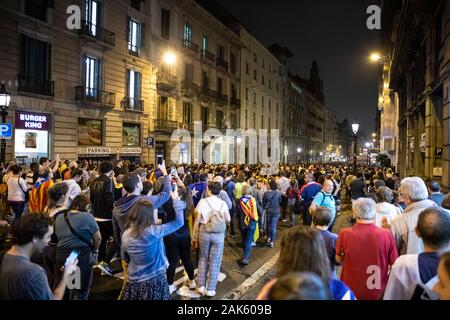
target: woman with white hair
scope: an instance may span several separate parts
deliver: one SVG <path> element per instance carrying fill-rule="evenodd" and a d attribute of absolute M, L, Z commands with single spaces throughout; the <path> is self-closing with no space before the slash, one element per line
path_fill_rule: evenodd
<path fill-rule="evenodd" d="M 386 218 L 381 219 L 383 228 L 390 229 L 394 235 L 400 254 L 421 254 L 424 250 L 424 245 L 422 240 L 417 235 L 415 231 L 419 215 L 422 211 L 428 208 L 437 206 L 434 202 L 428 199 L 428 191 L 424 181 L 418 177 L 409 177 L 402 180 L 399 190 L 399 199 L 405 203 L 406 207 L 402 215 L 400 215 L 393 219 L 391 225 Z"/>
<path fill-rule="evenodd" d="M 392 190 L 388 187 L 382 186 L 376 191 L 375 195 L 377 200 L 376 209 L 376 224 L 378 227 L 382 227 L 382 223 L 383 217 L 386 217 L 389 223 L 397 216 L 401 213 L 400 208 L 395 206 L 391 203 L 394 197 Z"/>

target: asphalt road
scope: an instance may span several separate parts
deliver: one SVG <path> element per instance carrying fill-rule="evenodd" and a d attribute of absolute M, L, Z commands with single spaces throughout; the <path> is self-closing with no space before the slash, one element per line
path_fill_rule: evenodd
<path fill-rule="evenodd" d="M 227 299 L 240 299 L 251 300 L 255 299 L 262 287 L 276 275 L 276 262 L 279 251 L 280 240 L 283 232 L 289 228 L 287 224 L 280 221 L 277 230 L 277 239 L 274 248 L 270 248 L 265 245 L 263 237 L 258 240 L 257 246 L 252 249 L 250 260 L 250 264 L 246 266 L 239 265 L 237 261 L 242 258 L 243 251 L 240 237 L 233 238 L 227 237 L 225 240 L 225 245 L 222 266 L 215 298 L 201 297 L 194 291 L 190 290 L 185 286 L 187 278 L 182 267 L 177 268 L 177 272 L 175 278 L 178 290 L 172 294 L 172 299 L 179 300 L 202 299 L 214 299 L 218 300 Z M 120 293 L 123 283 L 122 279 L 114 277 L 102 275 L 95 273 L 90 298 L 92 300 L 116 300 Z M 350 225 L 350 211 L 346 208 L 342 208 L 347 210 L 337 217 L 333 231 L 338 234 L 342 228 Z M 193 250 L 192 255 L 194 266 L 197 266 L 196 254 Z"/>

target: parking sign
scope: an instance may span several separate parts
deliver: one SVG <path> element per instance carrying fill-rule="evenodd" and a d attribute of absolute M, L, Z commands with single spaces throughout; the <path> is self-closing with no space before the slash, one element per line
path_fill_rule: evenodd
<path fill-rule="evenodd" d="M 0 139 L 11 139 L 12 137 L 12 124 L 7 123 L 5 124 L 0 124 Z"/>

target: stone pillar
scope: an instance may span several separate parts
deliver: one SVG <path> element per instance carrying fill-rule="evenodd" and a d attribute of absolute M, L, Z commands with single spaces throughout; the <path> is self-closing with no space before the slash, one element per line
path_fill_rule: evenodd
<path fill-rule="evenodd" d="M 415 138 L 414 155 L 414 160 L 413 171 L 415 176 L 424 177 L 424 158 L 422 154 L 420 146 L 421 136 L 425 131 L 424 117 L 422 109 L 416 112 L 414 119 L 415 119 L 415 127 L 414 134 Z"/>
<path fill-rule="evenodd" d="M 433 168 L 435 163 L 435 159 L 436 137 L 436 126 L 437 120 L 436 115 L 436 111 L 432 101 L 431 97 L 426 98 L 425 113 L 425 124 L 426 142 L 425 165 L 425 169 L 424 176 L 428 178 L 433 178 Z"/>
<path fill-rule="evenodd" d="M 449 92 L 450 88 L 450 61 L 447 65 L 446 71 L 443 80 L 443 112 L 442 127 L 443 147 L 442 166 L 443 170 L 442 174 L 442 184 L 447 191 L 450 189 L 450 115 L 449 111 L 450 103 L 450 96 Z"/>
<path fill-rule="evenodd" d="M 406 153 L 406 163 L 405 170 L 406 168 L 405 176 L 413 175 L 414 173 L 413 169 L 414 165 L 414 154 L 411 149 L 411 141 L 413 140 L 415 127 L 415 121 L 414 116 L 409 115 L 407 118 L 406 129 L 406 143 L 404 147 L 405 147 Z M 417 141 L 414 141 L 414 145 L 415 149 L 417 147 L 416 145 Z"/>

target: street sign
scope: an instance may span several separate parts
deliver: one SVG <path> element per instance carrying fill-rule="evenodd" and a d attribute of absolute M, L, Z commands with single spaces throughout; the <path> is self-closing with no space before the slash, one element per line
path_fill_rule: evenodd
<path fill-rule="evenodd" d="M 102 154 L 110 154 L 111 152 L 110 148 L 108 147 L 88 147 L 86 148 L 87 154 L 93 154 L 97 155 Z"/>
<path fill-rule="evenodd" d="M 147 147 L 152 148 L 154 147 L 154 138 L 152 137 L 147 137 Z"/>
<path fill-rule="evenodd" d="M 7 123 L 5 124 L 0 124 L 0 139 L 12 139 L 12 124 Z"/>
<path fill-rule="evenodd" d="M 442 152 L 443 152 L 442 148 L 435 148 L 435 156 L 438 157 L 442 157 Z"/>

